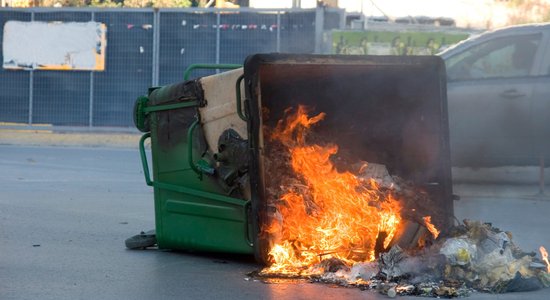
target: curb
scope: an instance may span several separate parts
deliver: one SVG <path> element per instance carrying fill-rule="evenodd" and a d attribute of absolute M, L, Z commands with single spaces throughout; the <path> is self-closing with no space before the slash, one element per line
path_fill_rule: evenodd
<path fill-rule="evenodd" d="M 139 133 L 115 133 L 81 132 L 56 132 L 52 130 L 7 130 L 0 130 L 0 145 L 40 146 L 85 147 L 104 147 L 127 148 L 137 148 L 141 134 Z"/>

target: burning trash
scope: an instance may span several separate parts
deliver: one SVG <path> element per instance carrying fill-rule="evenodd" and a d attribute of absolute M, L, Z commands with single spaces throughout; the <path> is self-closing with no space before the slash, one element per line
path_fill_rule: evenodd
<path fill-rule="evenodd" d="M 326 258 L 318 257 L 319 262 L 311 265 L 306 272 L 290 277 L 307 279 L 312 282 L 328 283 L 368 290 L 374 290 L 392 297 L 396 295 L 409 295 L 452 298 L 468 296 L 473 291 L 497 293 L 533 291 L 550 286 L 550 274 L 547 269 L 548 263 L 543 246 L 541 250 L 543 259 L 539 260 L 534 252 L 524 252 L 513 243 L 511 233 L 502 231 L 488 223 L 468 220 L 464 220 L 463 224 L 453 227 L 448 236 L 440 238 L 428 246 L 419 246 L 413 249 L 404 249 L 394 244 L 387 252 L 381 253 L 377 260 L 349 263 L 334 257 Z M 271 278 L 288 278 L 288 273 L 280 272 L 275 268 L 267 268 L 253 275 L 267 281 Z"/>
<path fill-rule="evenodd" d="M 400 218 L 400 206 L 390 195 L 379 190 L 377 182 L 356 176 L 348 172 L 339 173 L 330 161 L 330 157 L 337 152 L 337 146 L 330 144 L 323 146 L 305 144 L 307 128 L 322 120 L 324 113 L 308 119 L 304 107 L 300 106 L 297 112 L 284 123 L 280 123 L 273 133 L 272 138 L 277 140 L 289 150 L 289 161 L 293 170 L 298 176 L 289 179 L 283 188 L 282 195 L 275 198 L 280 200 L 272 204 L 275 211 L 270 225 L 264 230 L 271 235 L 276 242 L 269 254 L 274 260 L 269 270 L 276 272 L 301 274 L 308 271 L 303 268 L 309 266 L 322 257 L 326 259 L 335 258 L 347 263 L 374 259 L 378 238 L 383 248 L 387 247 L 395 234 Z"/>
<path fill-rule="evenodd" d="M 398 295 L 416 295 L 440 297 L 464 297 L 474 290 L 498 293 L 536 290 L 550 285 L 550 276 L 547 270 L 550 266 L 545 249 L 541 246 L 542 262 L 535 258 L 535 253 L 526 253 L 513 244 L 511 233 L 501 231 L 490 224 L 467 220 L 460 225 L 454 226 L 443 235 L 431 221 L 431 216 L 422 214 L 426 209 L 418 210 L 410 206 L 415 205 L 422 209 L 422 204 L 430 201 L 429 197 L 419 198 L 423 193 L 399 178 L 390 176 L 385 168 L 379 165 L 366 172 L 367 166 L 360 167 L 357 175 L 347 172 L 339 172 L 330 158 L 338 152 L 338 147 L 329 143 L 325 145 L 309 144 L 307 140 L 320 140 L 315 137 L 308 137 L 310 127 L 324 120 L 324 112 L 309 118 L 306 107 L 299 106 L 296 111 L 287 110 L 287 119 L 279 121 L 270 138 L 278 143 L 277 152 L 285 159 L 276 159 L 277 163 L 289 162 L 291 171 L 278 193 L 272 190 L 270 207 L 272 222 L 264 229 L 272 238 L 273 244 L 269 253 L 271 264 L 256 275 L 262 278 L 280 277 L 287 278 L 304 278 L 315 281 L 376 290 L 391 297 Z M 408 242 L 403 249 L 399 245 L 404 223 L 416 223 L 420 231 L 413 243 Z"/>

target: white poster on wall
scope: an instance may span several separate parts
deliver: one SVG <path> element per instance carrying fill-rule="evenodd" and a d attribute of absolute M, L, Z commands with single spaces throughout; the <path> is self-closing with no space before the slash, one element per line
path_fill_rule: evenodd
<path fill-rule="evenodd" d="M 9 21 L 4 24 L 3 35 L 3 68 L 8 69 L 37 70 L 84 70 L 103 71 L 105 67 L 106 33 L 106 24 L 95 22 L 33 22 Z"/>

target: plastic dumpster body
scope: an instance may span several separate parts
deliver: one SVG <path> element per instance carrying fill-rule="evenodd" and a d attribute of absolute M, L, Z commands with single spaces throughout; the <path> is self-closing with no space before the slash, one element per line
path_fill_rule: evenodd
<path fill-rule="evenodd" d="M 242 73 L 242 68 L 221 74 L 150 89 L 148 96 L 139 98 L 136 107 L 136 124 L 141 131 L 151 131 L 145 134 L 140 141 L 140 147 L 147 183 L 154 187 L 156 231 L 157 247 L 167 249 L 185 249 L 207 251 L 218 251 L 236 253 L 254 253 L 250 242 L 247 212 L 250 202 L 244 198 L 231 182 L 220 182 L 221 179 L 212 176 L 214 171 L 211 166 L 214 158 L 204 153 L 218 153 L 218 149 L 208 149 L 208 143 L 217 144 L 218 137 L 227 129 L 227 124 L 234 124 L 233 131 L 246 136 L 246 123 L 240 119 L 235 110 L 235 94 L 227 94 L 227 90 L 234 90 L 236 81 Z M 154 180 L 150 180 L 143 142 L 150 137 L 151 141 L 152 165 L 152 173 Z M 207 97 L 208 105 L 204 105 Z"/>

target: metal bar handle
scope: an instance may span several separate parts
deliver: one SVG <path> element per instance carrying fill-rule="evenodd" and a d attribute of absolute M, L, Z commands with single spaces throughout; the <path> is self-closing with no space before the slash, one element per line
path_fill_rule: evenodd
<path fill-rule="evenodd" d="M 140 155 L 146 183 L 149 186 L 153 186 L 153 182 L 150 178 L 149 168 L 147 160 L 147 156 L 146 156 L 144 143 L 147 138 L 150 138 L 151 134 L 150 132 L 143 134 L 139 142 L 139 147 Z"/>
<path fill-rule="evenodd" d="M 236 82 L 236 99 L 237 113 L 240 118 L 244 121 L 248 121 L 248 119 L 244 112 L 243 114 L 241 100 L 241 82 L 242 82 L 244 78 L 244 74 L 240 76 L 239 77 Z"/>
<path fill-rule="evenodd" d="M 200 105 L 201 104 L 197 101 L 191 101 L 187 102 L 182 102 L 170 104 L 156 105 L 148 106 L 143 109 L 143 112 L 146 113 L 161 111 L 177 109 L 181 108 L 196 107 Z M 183 99 L 178 99 L 181 100 Z"/>

